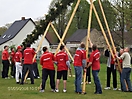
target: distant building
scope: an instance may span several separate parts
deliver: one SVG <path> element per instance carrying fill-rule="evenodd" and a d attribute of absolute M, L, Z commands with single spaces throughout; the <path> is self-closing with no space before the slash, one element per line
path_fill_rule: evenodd
<path fill-rule="evenodd" d="M 75 52 L 75 50 L 80 44 L 82 42 L 86 43 L 87 33 L 87 29 L 79 29 L 74 33 L 73 34 L 73 35 L 66 40 L 66 45 L 68 49 L 72 52 Z M 101 33 L 95 29 L 91 29 L 90 33 L 90 37 L 93 44 L 96 44 L 101 52 L 105 51 L 104 50 L 105 45 L 106 46 L 105 40 Z"/>

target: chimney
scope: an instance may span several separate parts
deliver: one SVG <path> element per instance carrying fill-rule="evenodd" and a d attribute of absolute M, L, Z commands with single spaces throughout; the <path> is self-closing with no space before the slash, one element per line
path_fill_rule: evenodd
<path fill-rule="evenodd" d="M 21 17 L 21 20 L 25 20 L 25 17 Z"/>

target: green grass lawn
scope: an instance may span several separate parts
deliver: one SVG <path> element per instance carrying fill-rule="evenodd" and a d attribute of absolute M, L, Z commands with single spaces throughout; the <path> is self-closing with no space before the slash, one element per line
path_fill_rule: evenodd
<path fill-rule="evenodd" d="M 67 93 L 62 93 L 63 87 L 62 79 L 61 81 L 59 89 L 61 91 L 58 93 L 54 93 L 50 92 L 49 80 L 48 80 L 46 85 L 46 89 L 44 93 L 40 93 L 38 90 L 38 88 L 41 82 L 41 79 L 35 79 L 35 84 L 33 85 L 30 84 L 30 81 L 26 81 L 29 83 L 24 85 L 19 85 L 15 83 L 15 79 L 4 79 L 0 78 L 0 99 L 131 99 L 132 95 L 132 93 L 126 93 L 119 91 L 108 90 L 104 90 L 103 89 L 103 94 L 99 95 L 95 95 L 94 92 L 94 88 L 95 90 L 93 79 L 92 80 L 92 84 L 90 85 L 86 85 L 86 90 L 87 94 L 85 95 L 81 95 L 74 93 L 74 78 L 72 77 L 68 77 L 67 86 Z M 102 86 L 102 90 L 106 85 L 106 66 L 105 64 L 101 64 L 101 70 L 99 75 Z M 118 77 L 118 88 L 120 88 L 119 78 L 119 74 Z M 40 71 L 40 75 L 41 73 L 41 68 L 39 65 Z M 73 71 L 72 73 L 74 74 L 74 69 L 72 69 Z M 112 86 L 112 80 L 111 82 L 111 88 Z M 118 72 L 117 73 L 118 75 Z"/>

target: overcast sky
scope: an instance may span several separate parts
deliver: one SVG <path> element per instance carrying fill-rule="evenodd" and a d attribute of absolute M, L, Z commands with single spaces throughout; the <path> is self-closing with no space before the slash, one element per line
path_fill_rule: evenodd
<path fill-rule="evenodd" d="M 0 26 L 4 26 L 5 24 L 14 22 L 15 20 L 19 20 L 22 18 L 20 17 L 32 18 L 34 20 L 39 17 L 45 16 L 43 15 L 46 14 L 48 11 L 50 3 L 53 0 L 0 0 Z"/>

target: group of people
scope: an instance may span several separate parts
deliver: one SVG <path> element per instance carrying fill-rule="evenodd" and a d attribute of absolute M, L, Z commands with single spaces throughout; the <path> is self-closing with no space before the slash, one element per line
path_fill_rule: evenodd
<path fill-rule="evenodd" d="M 34 81 L 33 79 L 35 78 L 39 78 L 39 73 L 37 64 L 36 59 L 34 60 L 32 60 L 34 56 L 35 52 L 35 49 L 30 48 L 30 44 L 27 44 L 27 46 L 25 50 L 24 51 L 24 47 L 22 45 L 17 47 L 15 52 L 15 48 L 11 48 L 11 52 L 9 54 L 8 50 L 9 48 L 8 46 L 4 46 L 4 49 L 2 53 L 2 61 L 3 67 L 2 74 L 2 78 L 9 79 L 10 79 L 8 75 L 9 70 L 9 66 L 11 66 L 11 71 L 10 69 L 11 73 L 10 73 L 13 79 L 14 78 L 16 79 L 16 83 L 19 84 L 19 83 L 24 84 L 23 79 L 24 81 L 25 73 L 28 71 L 26 70 L 30 70 L 29 75 L 30 79 L 31 77 L 31 82 L 33 85 Z M 21 79 L 23 80 L 20 80 Z"/>
<path fill-rule="evenodd" d="M 67 81 L 68 68 L 71 72 L 71 68 L 69 59 L 67 54 L 65 51 L 65 46 L 61 45 L 60 47 L 60 51 L 55 55 L 53 53 L 49 52 L 47 46 L 43 47 L 43 53 L 40 58 L 40 64 L 42 67 L 42 82 L 40 90 L 40 92 L 44 92 L 45 90 L 46 82 L 49 75 L 50 81 L 51 91 L 55 92 L 59 92 L 59 86 L 60 80 L 63 76 L 63 92 L 67 92 L 67 87 L 66 89 Z M 86 56 L 85 44 L 82 42 L 75 52 L 73 66 L 74 66 L 75 74 L 75 93 L 80 94 L 86 94 L 86 93 L 82 91 L 81 85 L 83 72 L 89 75 L 90 77 L 90 66 L 92 69 L 92 74 L 95 86 L 95 90 L 94 94 L 102 94 L 102 89 L 99 77 L 98 76 L 100 69 L 100 55 L 101 55 L 96 45 L 91 43 L 91 41 L 89 40 L 92 51 L 88 60 Z M 124 48 L 126 49 L 121 49 L 119 54 L 114 53 L 114 57 L 112 57 L 110 51 L 108 50 L 105 51 L 105 56 L 110 57 L 108 58 L 107 69 L 107 84 L 105 89 L 110 89 L 110 84 L 111 72 L 113 75 L 113 90 L 117 90 L 117 80 L 116 75 L 117 63 L 117 59 L 119 60 L 122 67 L 122 71 L 120 73 L 121 90 L 124 92 L 132 92 L 131 84 L 130 80 L 131 66 L 131 58 L 128 52 L 129 52 L 129 48 Z M 15 63 L 11 64 L 16 68 L 15 76 L 16 80 L 16 83 L 24 84 L 24 80 L 27 70 L 29 70 L 29 75 L 31 79 L 31 84 L 34 84 L 34 74 L 38 76 L 36 72 L 38 71 L 36 61 L 32 60 L 35 58 L 33 58 L 36 53 L 35 54 L 35 49 L 30 48 L 30 43 L 29 45 L 28 43 L 26 48 L 22 53 L 22 47 L 20 46 L 17 47 L 17 51 L 16 54 L 12 48 L 11 57 L 11 61 Z M 8 46 L 5 46 L 2 55 L 3 70 L 2 77 L 4 78 L 8 78 L 9 62 Z M 57 78 L 55 83 L 55 81 L 55 64 L 57 67 Z M 19 78 L 19 74 L 21 74 L 21 83 L 19 79 Z M 91 79 L 87 82 L 91 83 Z M 12 71 L 12 74 L 14 74 L 14 71 Z M 15 69 L 10 69 L 13 70 Z"/>
<path fill-rule="evenodd" d="M 115 53 L 114 55 L 114 59 L 112 56 L 109 50 L 107 50 L 109 49 L 105 50 L 105 56 L 109 57 L 108 58 L 107 63 L 107 81 L 106 88 L 103 89 L 107 90 L 111 89 L 110 86 L 111 73 L 112 73 L 113 79 L 113 90 L 117 90 L 117 81 L 117 74 L 116 73 L 118 69 L 120 77 L 120 82 L 121 88 L 119 89 L 118 90 L 122 90 L 124 92 L 132 92 L 130 77 L 131 69 L 131 58 L 129 52 L 129 48 L 127 47 L 123 49 L 120 49 L 119 53 Z"/>

